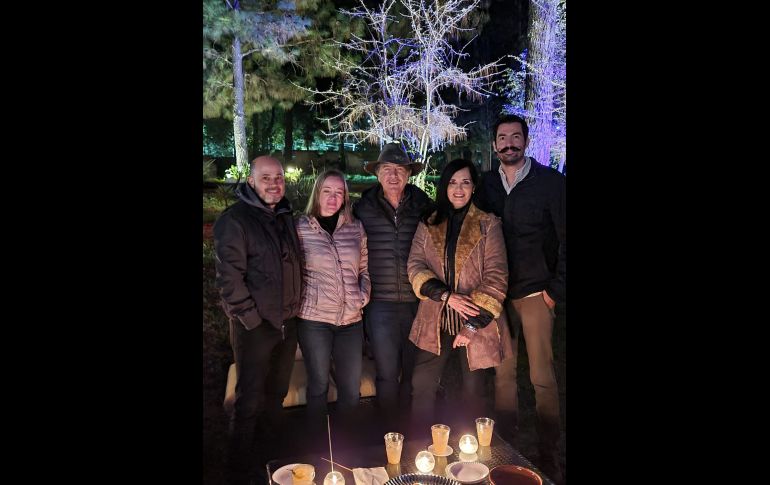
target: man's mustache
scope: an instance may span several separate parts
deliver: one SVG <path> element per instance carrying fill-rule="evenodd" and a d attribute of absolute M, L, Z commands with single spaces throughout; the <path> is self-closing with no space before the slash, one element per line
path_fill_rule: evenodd
<path fill-rule="evenodd" d="M 522 151 L 521 150 L 521 148 L 513 146 L 508 146 L 498 150 L 499 153 L 505 153 L 509 151 L 518 152 Z"/>

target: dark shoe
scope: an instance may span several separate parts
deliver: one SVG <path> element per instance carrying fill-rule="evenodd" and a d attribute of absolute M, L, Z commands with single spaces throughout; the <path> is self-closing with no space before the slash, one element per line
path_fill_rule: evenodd
<path fill-rule="evenodd" d="M 494 414 L 495 420 L 494 430 L 505 440 L 512 443 L 515 438 L 518 434 L 519 429 L 518 422 L 518 412 L 502 411 L 498 411 Z"/>
<path fill-rule="evenodd" d="M 554 454 L 541 454 L 538 467 L 543 474 L 557 485 L 565 485 L 565 479 L 559 462 L 558 455 Z"/>

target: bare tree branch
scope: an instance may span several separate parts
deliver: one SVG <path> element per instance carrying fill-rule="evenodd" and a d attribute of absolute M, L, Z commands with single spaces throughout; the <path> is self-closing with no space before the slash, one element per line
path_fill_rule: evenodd
<path fill-rule="evenodd" d="M 501 64 L 497 61 L 465 71 L 459 67 L 459 60 L 469 54 L 463 52 L 469 43 L 456 47 L 450 40 L 470 30 L 462 24 L 468 14 L 479 5 L 480 0 L 448 0 L 441 2 L 426 0 L 385 0 L 379 7 L 370 9 L 360 0 L 359 6 L 344 13 L 365 23 L 366 36 L 353 35 L 349 41 L 341 44 L 347 51 L 362 56 L 359 64 L 339 57 L 333 61 L 333 66 L 343 79 L 342 85 L 322 91 L 309 89 L 316 97 L 315 105 L 333 105 L 337 113 L 324 119 L 329 127 L 336 126 L 327 134 L 337 136 L 350 136 L 357 140 L 380 144 L 396 140 L 404 142 L 419 161 L 427 165 L 430 152 L 441 150 L 444 146 L 467 138 L 467 125 L 457 126 L 453 120 L 461 109 L 442 97 L 442 92 L 449 87 L 475 101 L 482 100 L 490 94 L 493 78 Z M 412 28 L 408 38 L 399 38 L 393 34 L 394 26 L 403 20 Z M 394 14 L 397 4 L 405 9 L 399 17 Z M 425 170 L 417 184 L 424 183 Z"/>

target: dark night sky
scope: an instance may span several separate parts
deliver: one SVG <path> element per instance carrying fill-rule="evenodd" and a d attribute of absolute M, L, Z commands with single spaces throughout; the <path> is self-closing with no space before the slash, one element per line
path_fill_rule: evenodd
<path fill-rule="evenodd" d="M 477 65 L 487 63 L 509 54 L 518 54 L 524 46 L 526 33 L 528 6 L 528 0 L 482 0 L 477 8 L 487 10 L 489 14 L 489 19 L 477 33 L 478 37 L 471 44 L 466 51 L 471 55 L 467 61 L 469 65 Z M 335 3 L 338 8 L 352 8 L 358 5 L 358 0 L 336 0 Z M 365 4 L 371 8 L 377 8 L 383 0 L 365 0 Z"/>
<path fill-rule="evenodd" d="M 489 19 L 483 26 L 478 38 L 469 47 L 468 51 L 471 55 L 473 64 L 481 64 L 492 61 L 509 54 L 518 54 L 525 45 L 527 20 L 528 0 L 482 0 L 481 7 L 488 6 Z"/>

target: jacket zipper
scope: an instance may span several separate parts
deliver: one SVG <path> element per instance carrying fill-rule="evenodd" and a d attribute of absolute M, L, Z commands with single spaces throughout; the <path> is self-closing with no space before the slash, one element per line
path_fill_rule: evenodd
<path fill-rule="evenodd" d="M 397 276 L 396 281 L 397 287 L 398 301 L 401 302 L 403 301 L 402 296 L 401 286 L 400 263 L 400 251 L 398 235 L 398 222 L 397 207 L 394 211 L 393 222 L 394 220 L 394 238 L 396 258 L 396 268 Z"/>
<path fill-rule="evenodd" d="M 337 273 L 340 278 L 342 282 L 342 292 L 338 287 L 336 292 L 341 293 L 342 297 L 342 303 L 339 311 L 335 320 L 337 325 L 341 325 L 342 316 L 344 315 L 345 303 L 344 278 L 343 271 L 341 265 L 341 260 L 335 242 L 333 235 L 329 235 L 325 230 L 321 229 L 326 235 L 329 239 L 336 263 L 336 267 Z M 336 233 L 336 227 L 335 230 Z"/>

